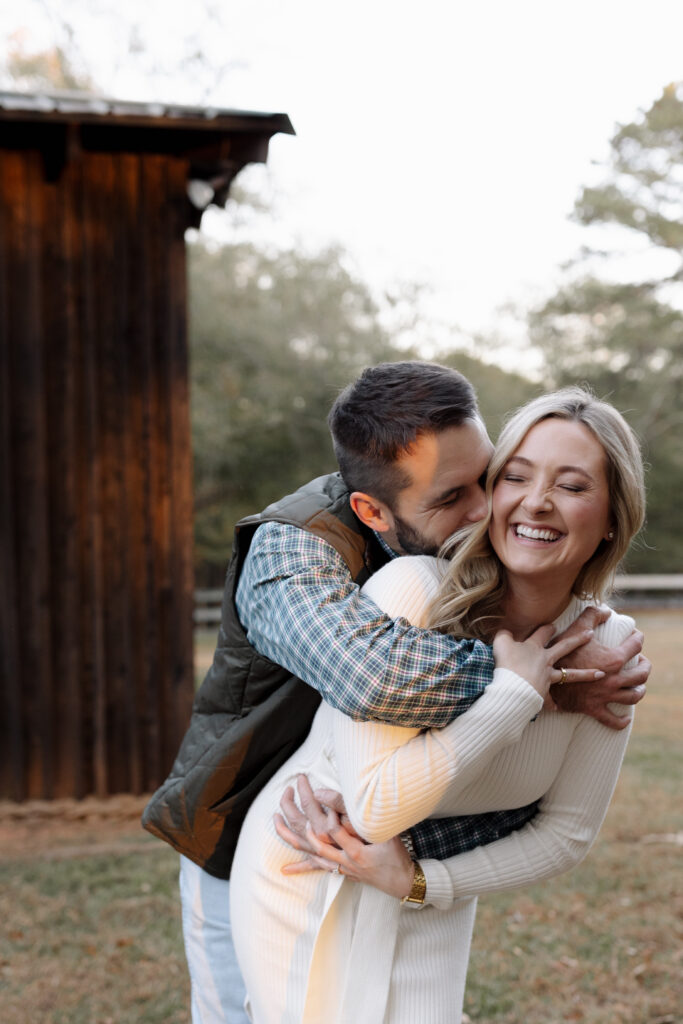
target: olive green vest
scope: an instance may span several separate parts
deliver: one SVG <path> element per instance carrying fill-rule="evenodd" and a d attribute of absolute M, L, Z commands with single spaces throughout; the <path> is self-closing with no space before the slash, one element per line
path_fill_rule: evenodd
<path fill-rule="evenodd" d="M 236 612 L 234 600 L 239 576 L 256 528 L 269 521 L 293 525 L 321 537 L 340 553 L 354 581 L 360 585 L 388 559 L 373 533 L 361 524 L 350 507 L 348 492 L 338 473 L 318 478 L 260 513 L 243 519 L 236 525 L 233 552 L 226 576 L 219 635 L 213 663 L 195 698 L 190 724 L 168 778 L 150 800 L 143 813 L 142 826 L 217 877 L 228 878 L 241 825 L 253 799 L 282 764 L 305 739 L 320 700 L 318 692 L 259 653 L 249 644 Z"/>

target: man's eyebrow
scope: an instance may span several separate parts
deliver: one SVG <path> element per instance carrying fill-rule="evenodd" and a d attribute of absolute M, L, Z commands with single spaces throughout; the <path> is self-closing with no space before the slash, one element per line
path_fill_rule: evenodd
<path fill-rule="evenodd" d="M 557 473 L 571 472 L 578 473 L 589 479 L 592 479 L 592 475 L 582 467 L 569 464 L 558 466 L 556 470 Z M 510 465 L 510 463 L 517 462 L 530 467 L 534 465 L 532 461 L 524 457 L 516 455 L 512 455 L 507 461 L 506 466 Z"/>

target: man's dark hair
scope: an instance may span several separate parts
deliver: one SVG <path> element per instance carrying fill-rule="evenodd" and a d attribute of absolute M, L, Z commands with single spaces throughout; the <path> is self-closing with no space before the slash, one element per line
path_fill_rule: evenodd
<path fill-rule="evenodd" d="M 478 415 L 475 392 L 468 380 L 456 370 L 439 364 L 414 360 L 381 364 L 368 368 L 338 396 L 327 417 L 341 474 L 349 490 L 369 493 L 391 507 L 399 491 L 411 484 L 406 474 L 396 466 L 396 460 L 411 447 L 420 436 L 440 432 L 448 427 L 459 426 L 466 420 Z"/>

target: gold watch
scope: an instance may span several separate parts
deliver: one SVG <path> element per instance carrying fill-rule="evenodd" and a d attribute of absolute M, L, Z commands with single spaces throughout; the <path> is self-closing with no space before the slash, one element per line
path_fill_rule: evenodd
<path fill-rule="evenodd" d="M 423 906 L 426 894 L 426 879 L 423 871 L 418 861 L 413 860 L 414 870 L 414 874 L 410 892 L 400 902 L 407 903 Z"/>

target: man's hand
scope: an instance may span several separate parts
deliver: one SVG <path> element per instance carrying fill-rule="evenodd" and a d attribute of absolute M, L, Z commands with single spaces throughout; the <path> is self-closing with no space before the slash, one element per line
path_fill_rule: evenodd
<path fill-rule="evenodd" d="M 608 707 L 608 703 L 637 704 L 645 694 L 645 686 L 651 670 L 651 663 L 641 653 L 644 638 L 640 631 L 636 630 L 618 647 L 609 648 L 594 640 L 578 648 L 570 655 L 560 660 L 557 665 L 569 668 L 594 668 L 605 672 L 604 678 L 584 683 L 554 684 L 549 692 L 558 707 L 564 711 L 585 714 L 614 729 L 621 729 L 627 726 L 631 719 L 616 714 Z M 608 609 L 587 608 L 561 637 L 594 628 L 609 617 Z M 637 664 L 630 668 L 623 667 L 636 656 Z"/>
<path fill-rule="evenodd" d="M 318 841 L 338 846 L 335 836 L 339 829 L 360 840 L 349 820 L 341 794 L 333 790 L 320 790 L 314 793 L 305 775 L 300 775 L 297 780 L 297 789 L 301 806 L 301 811 L 294 798 L 294 791 L 291 786 L 286 789 L 280 803 L 282 813 L 274 816 L 275 827 L 278 834 L 288 845 L 309 855 L 309 857 L 317 852 L 310 840 L 309 827 L 313 835 Z M 311 870 L 310 866 L 300 870 Z M 307 864 L 307 860 L 299 863 Z"/>
<path fill-rule="evenodd" d="M 294 874 L 320 870 L 338 873 L 355 881 L 361 881 L 400 899 L 410 893 L 415 868 L 399 837 L 383 843 L 368 844 L 354 831 L 345 813 L 341 795 L 331 790 L 320 790 L 313 792 L 305 776 L 300 776 L 296 784 L 304 813 L 295 805 L 293 788 L 288 788 L 280 804 L 287 821 L 279 814 L 274 817 L 276 832 L 286 843 L 308 854 L 305 858 L 282 867 L 283 874 Z M 345 824 L 333 806 L 340 808 Z"/>

